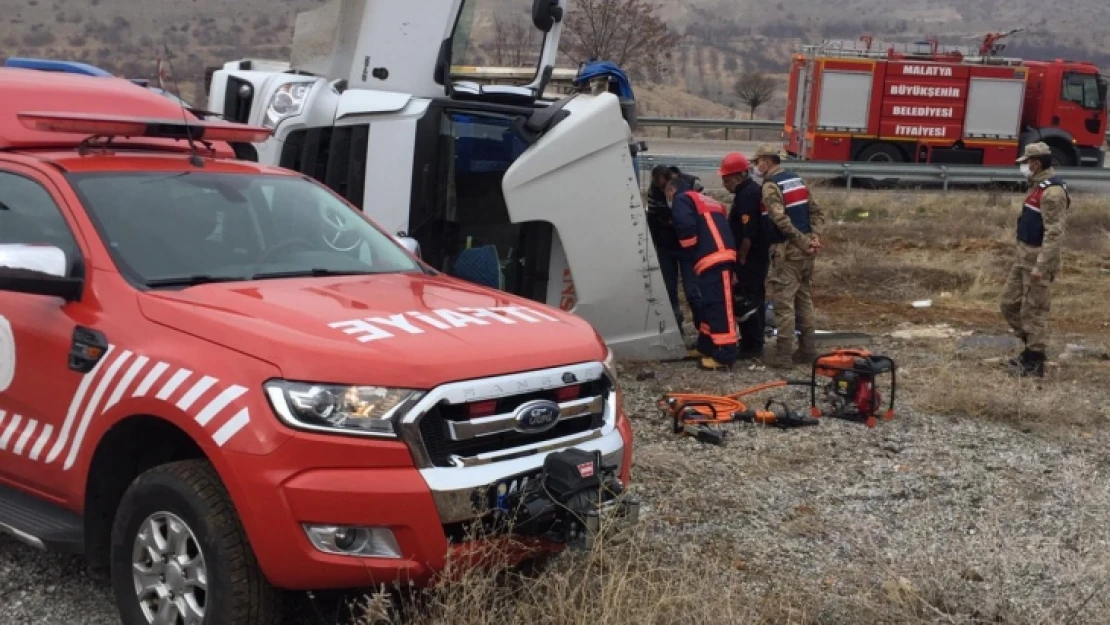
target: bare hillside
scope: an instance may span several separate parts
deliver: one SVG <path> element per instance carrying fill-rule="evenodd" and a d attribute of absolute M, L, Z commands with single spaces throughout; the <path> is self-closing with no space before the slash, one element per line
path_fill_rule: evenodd
<path fill-rule="evenodd" d="M 690 110 L 706 116 L 741 107 L 735 95 L 736 79 L 743 70 L 784 71 L 795 45 L 831 39 L 855 39 L 866 33 L 887 41 L 916 41 L 935 35 L 943 44 L 975 45 L 984 33 L 1022 27 L 1027 30 L 1011 37 L 1006 53 L 1041 58 L 1084 57 L 1110 66 L 1110 4 L 1097 0 L 1076 0 L 1066 5 L 1030 0 L 924 0 L 830 0 L 821 4 L 805 0 L 782 0 L 771 3 L 748 0 L 665 0 L 660 9 L 676 31 L 686 36 L 663 73 L 663 86 L 642 92 L 646 111 Z M 129 76 L 150 76 L 165 45 L 170 49 L 174 70 L 184 96 L 200 99 L 204 67 L 244 56 L 288 58 L 295 13 L 321 5 L 324 0 L 237 0 L 229 3 L 212 0 L 4 0 L 6 10 L 0 18 L 0 56 L 29 55 L 84 60 Z M 508 58 L 497 47 L 507 39 L 495 22 L 525 21 L 530 3 L 525 0 L 474 0 L 471 41 L 465 52 L 467 63 L 490 63 Z M 782 117 L 782 96 L 759 110 L 757 117 Z M 534 48 L 538 33 L 521 39 L 525 47 Z"/>

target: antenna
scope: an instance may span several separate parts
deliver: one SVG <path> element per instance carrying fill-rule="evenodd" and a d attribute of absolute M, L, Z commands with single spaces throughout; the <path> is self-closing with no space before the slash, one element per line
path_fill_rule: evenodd
<path fill-rule="evenodd" d="M 192 131 L 188 119 L 188 114 L 180 95 L 180 90 L 176 78 L 176 74 L 172 66 L 168 45 L 164 42 L 163 44 L 166 62 L 169 67 L 175 89 L 171 93 L 177 98 L 181 111 L 184 124 L 186 128 L 186 134 L 192 153 L 190 157 L 190 163 L 197 168 L 204 168 L 204 163 L 197 149 L 196 144 L 192 136 Z M 163 79 L 163 74 L 161 64 L 161 59 L 159 59 L 158 70 L 158 77 L 161 88 L 165 90 Z"/>

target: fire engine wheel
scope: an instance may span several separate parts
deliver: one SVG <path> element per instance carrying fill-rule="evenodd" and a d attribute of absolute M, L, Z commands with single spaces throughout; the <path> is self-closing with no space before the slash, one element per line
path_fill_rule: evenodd
<path fill-rule="evenodd" d="M 123 625 L 272 625 L 280 615 L 281 593 L 269 585 L 259 568 L 229 496 L 211 465 L 204 461 L 185 461 L 159 466 L 141 475 L 127 490 L 118 509 L 112 530 L 111 553 L 111 575 L 114 594 Z"/>
<path fill-rule="evenodd" d="M 862 150 L 857 157 L 857 161 L 872 163 L 903 163 L 906 159 L 902 151 L 896 146 L 884 143 L 874 143 Z M 869 177 L 860 180 L 861 184 L 868 188 L 879 188 L 880 186 L 893 185 L 898 182 L 898 178 L 877 178 Z"/>
<path fill-rule="evenodd" d="M 1050 145 L 1050 150 L 1053 167 L 1075 167 L 1074 158 L 1062 149 L 1054 145 Z"/>

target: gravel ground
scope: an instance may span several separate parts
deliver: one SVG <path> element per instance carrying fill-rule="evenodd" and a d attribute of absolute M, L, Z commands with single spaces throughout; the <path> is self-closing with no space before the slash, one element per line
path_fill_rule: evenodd
<path fill-rule="evenodd" d="M 912 389 L 894 421 L 880 423 L 873 431 L 851 422 L 826 420 L 817 427 L 785 431 L 745 425 L 730 426 L 732 435 L 724 447 L 706 446 L 689 437 L 674 437 L 653 402 L 670 389 L 717 391 L 775 379 L 760 368 L 715 378 L 687 364 L 629 368 L 625 390 L 639 440 L 635 478 L 644 500 L 651 503 L 644 516 L 662 548 L 675 548 L 685 540 L 699 544 L 701 553 L 730 558 L 744 574 L 744 585 L 753 591 L 788 592 L 809 598 L 799 602 L 824 623 L 876 622 L 858 619 L 861 610 L 874 607 L 876 597 L 885 604 L 884 618 L 894 603 L 935 622 L 1030 623 L 1109 623 L 1110 607 L 1103 586 L 1109 580 L 1105 555 L 1110 544 L 1110 489 L 1106 432 L 1095 426 L 1049 430 L 1027 424 L 927 414 L 912 407 L 923 393 L 946 393 L 913 375 L 937 356 L 908 351 L 893 344 L 878 348 L 908 367 L 901 381 Z M 791 405 L 804 409 L 808 398 L 796 395 Z M 1106 398 L 1106 387 L 1088 390 Z"/>
<path fill-rule="evenodd" d="M 940 361 L 942 351 L 889 342 L 876 350 L 894 356 L 904 368 L 905 399 L 895 420 L 871 430 L 855 423 L 825 420 L 818 427 L 784 431 L 736 424 L 725 446 L 715 447 L 673 435 L 654 402 L 667 391 L 725 391 L 775 378 L 759 367 L 718 374 L 699 372 L 692 363 L 623 366 L 626 407 L 633 418 L 637 439 L 635 478 L 644 508 L 648 547 L 721 559 L 736 571 L 745 593 L 786 595 L 822 623 L 880 622 L 864 614 L 882 614 L 883 622 L 899 622 L 892 614 L 912 615 L 920 623 L 1110 623 L 1105 554 L 1110 546 L 1110 488 L 1107 431 L 1094 422 L 1085 427 L 1035 428 L 1026 423 L 936 415 L 916 409 L 929 394 L 952 391 L 934 387 L 923 372 Z M 114 625 L 118 623 L 108 587 L 87 577 L 82 560 L 38 552 L 0 536 L 0 623 L 7 625 Z M 294 621 L 297 625 L 336 622 L 303 606 Z M 1105 387 L 1075 387 L 1092 394 L 1092 405 L 1105 406 Z M 802 408 L 804 397 L 780 393 Z"/>

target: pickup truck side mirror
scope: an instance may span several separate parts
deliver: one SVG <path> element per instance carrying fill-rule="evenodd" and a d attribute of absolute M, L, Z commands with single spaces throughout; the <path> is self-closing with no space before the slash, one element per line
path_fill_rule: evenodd
<path fill-rule="evenodd" d="M 68 264 L 65 252 L 57 247 L 45 245 L 0 244 L 0 291 L 5 291 L 59 297 L 68 302 L 80 300 L 84 284 L 81 278 L 70 277 L 67 270 Z"/>

